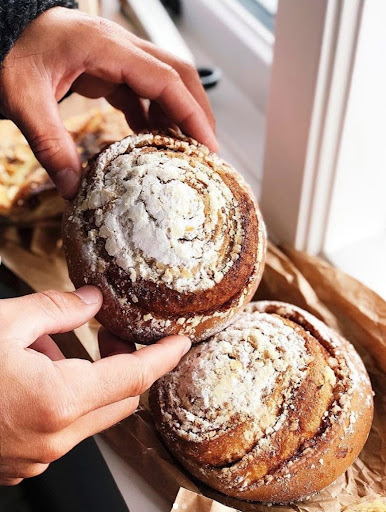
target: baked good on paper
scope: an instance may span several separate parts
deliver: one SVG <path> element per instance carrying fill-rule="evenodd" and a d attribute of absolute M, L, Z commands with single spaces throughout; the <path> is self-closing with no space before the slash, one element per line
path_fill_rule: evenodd
<path fill-rule="evenodd" d="M 380 496 L 376 498 L 368 498 L 366 497 L 362 498 L 360 502 L 349 506 L 345 507 L 342 512 L 386 512 L 386 497 Z"/>
<path fill-rule="evenodd" d="M 263 270 L 266 238 L 264 224 L 251 192 L 240 175 L 220 158 L 198 143 L 173 132 L 174 136 L 151 133 L 130 136 L 104 150 L 89 166 L 77 197 L 66 209 L 63 230 L 64 245 L 71 279 L 75 285 L 94 284 L 103 291 L 104 303 L 96 318 L 108 329 L 124 339 L 145 344 L 151 343 L 166 335 L 186 334 L 194 341 L 202 340 L 225 327 L 254 294 Z"/>
<path fill-rule="evenodd" d="M 118 110 L 110 107 L 105 110 L 94 110 L 82 115 L 68 119 L 65 123 L 66 127 L 72 136 L 77 146 L 81 159 L 84 164 L 92 157 L 98 153 L 108 145 L 132 133 L 126 121 L 124 114 Z"/>
<path fill-rule="evenodd" d="M 57 192 L 52 181 L 36 159 L 27 142 L 20 131 L 11 121 L 4 120 L 0 122 L 0 220 L 8 220 L 19 223 L 29 223 L 58 216 L 63 212 L 64 202 Z M 108 144 L 127 135 L 131 132 L 122 113 L 112 108 L 103 112 L 96 110 L 87 113 L 70 119 L 65 122 L 66 127 L 70 132 L 76 143 L 83 163 Z"/>
<path fill-rule="evenodd" d="M 37 161 L 22 134 L 12 122 L 3 119 L 0 123 L 0 220 L 21 220 L 28 223 L 38 218 L 49 218 L 58 214 L 63 210 L 64 202 L 57 194 L 52 182 L 44 170 Z"/>
<path fill-rule="evenodd" d="M 373 400 L 370 382 L 363 364 L 351 344 L 310 314 L 294 306 L 278 302 L 257 302 L 249 304 L 232 325 L 209 339 L 193 347 L 174 370 L 157 381 L 150 390 L 149 402 L 156 425 L 170 451 L 192 475 L 221 493 L 246 500 L 285 503 L 304 498 L 324 488 L 345 471 L 358 455 L 368 436 L 373 414 Z"/>

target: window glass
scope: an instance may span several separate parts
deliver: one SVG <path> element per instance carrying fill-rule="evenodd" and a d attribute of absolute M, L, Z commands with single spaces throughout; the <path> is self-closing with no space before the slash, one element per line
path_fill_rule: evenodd
<path fill-rule="evenodd" d="M 274 31 L 274 27 L 275 17 L 277 10 L 278 0 L 238 0 L 240 4 L 241 4 L 252 14 L 268 29 L 272 32 Z"/>

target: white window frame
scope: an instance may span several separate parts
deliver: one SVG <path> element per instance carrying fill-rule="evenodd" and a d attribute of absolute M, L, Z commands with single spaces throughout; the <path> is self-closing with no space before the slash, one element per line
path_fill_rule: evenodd
<path fill-rule="evenodd" d="M 298 0 L 294 1 L 280 0 L 276 20 L 275 56 L 272 68 L 271 85 L 267 116 L 267 124 L 261 204 L 271 237 L 277 241 L 314 254 L 322 254 L 323 250 L 332 190 L 334 184 L 336 165 L 353 67 L 363 5 L 363 0 Z"/>

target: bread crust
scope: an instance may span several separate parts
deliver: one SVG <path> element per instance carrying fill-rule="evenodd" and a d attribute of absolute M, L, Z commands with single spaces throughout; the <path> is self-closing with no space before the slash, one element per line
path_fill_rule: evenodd
<path fill-rule="evenodd" d="M 249 304 L 233 325 L 221 333 L 192 349 L 184 358 L 177 368 L 152 386 L 149 397 L 150 406 L 156 426 L 167 446 L 174 455 L 192 475 L 217 491 L 239 499 L 267 502 L 286 503 L 302 499 L 323 489 L 343 473 L 359 454 L 368 436 L 373 416 L 373 396 L 368 375 L 361 360 L 351 344 L 310 314 L 294 306 L 285 303 L 264 301 Z M 251 330 L 268 317 L 286 327 L 304 339 L 306 354 L 310 357 L 306 373 L 299 386 L 282 402 L 277 399 L 286 389 L 279 377 L 269 398 L 277 405 L 277 410 L 266 400 L 256 404 L 255 411 L 240 420 L 237 404 L 229 420 L 210 433 L 192 434 L 196 426 L 214 413 L 207 405 L 198 412 L 193 408 L 208 381 L 200 373 L 200 382 L 189 386 L 192 391 L 185 389 L 184 384 L 187 374 L 201 371 L 208 352 L 213 351 L 215 355 L 210 361 L 217 361 L 226 347 L 220 348 L 229 333 L 229 342 L 234 341 L 236 329 L 247 331 L 252 338 Z M 259 438 L 255 425 L 261 420 L 261 410 L 274 419 Z M 210 394 L 217 393 L 219 383 L 214 379 Z M 283 379 L 293 370 L 289 367 L 281 374 Z M 261 342 L 263 329 L 257 337 L 257 348 Z M 201 351 L 194 363 L 194 351 Z M 240 378 L 248 378 L 245 368 Z M 330 375 L 330 369 L 336 378 L 322 378 Z M 232 384 L 235 388 L 243 386 L 240 382 Z M 282 424 L 277 430 L 274 425 L 275 421 Z M 235 403 L 243 401 L 241 393 Z M 285 341 L 291 344 L 291 337 Z"/>
<path fill-rule="evenodd" d="M 257 205 L 250 190 L 241 177 L 225 162 L 195 141 L 173 133 L 173 137 L 163 134 L 152 133 L 129 137 L 103 151 L 89 166 L 78 197 L 69 204 L 65 212 L 63 226 L 63 239 L 70 277 L 75 285 L 92 284 L 100 288 L 104 296 L 104 303 L 96 318 L 112 332 L 126 340 L 146 344 L 154 342 L 166 335 L 186 334 L 194 341 L 199 341 L 224 328 L 252 297 L 260 280 L 264 264 L 266 245 L 265 227 Z M 239 229 L 242 233 L 239 254 L 215 285 L 203 289 L 181 290 L 160 279 L 148 279 L 139 273 L 134 280 L 130 276 L 131 269 L 123 269 L 105 248 L 105 242 L 99 235 L 95 219 L 95 209 L 84 207 L 99 180 L 105 179 L 105 169 L 109 169 L 123 155 L 132 155 L 136 150 L 140 158 L 150 152 L 182 166 L 195 168 L 213 175 L 232 197 L 237 212 L 230 211 L 227 218 L 230 227 L 234 224 L 231 214 L 239 219 Z M 219 258 L 228 258 L 228 249 L 236 244 L 230 228 L 224 235 L 220 230 L 224 228 L 219 221 L 213 232 L 211 243 L 218 239 L 221 243 L 219 250 Z M 210 206 L 210 195 L 193 177 L 180 180 L 201 198 L 207 217 Z M 98 242 L 90 242 L 88 233 L 97 231 Z M 104 206 L 104 216 L 114 204 L 114 199 Z M 192 274 L 192 278 L 201 271 L 201 262 L 198 258 L 197 268 Z M 148 265 L 159 266 L 159 262 L 153 261 Z M 189 287 L 189 277 L 186 282 Z"/>

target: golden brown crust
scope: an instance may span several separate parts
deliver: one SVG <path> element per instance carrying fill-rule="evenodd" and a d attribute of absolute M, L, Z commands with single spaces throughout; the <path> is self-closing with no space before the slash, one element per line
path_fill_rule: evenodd
<path fill-rule="evenodd" d="M 308 313 L 288 304 L 273 302 L 250 303 L 232 326 L 192 349 L 175 370 L 161 379 L 151 388 L 149 400 L 156 426 L 168 447 L 180 462 L 197 478 L 218 491 L 236 498 L 257 501 L 285 503 L 300 499 L 319 491 L 335 480 L 355 459 L 366 441 L 372 421 L 373 405 L 371 385 L 363 364 L 352 345 Z M 269 388 L 258 391 L 262 379 Z M 275 385 L 269 387 L 272 377 Z M 229 389 L 223 384 L 230 381 Z M 268 371 L 273 364 L 275 371 Z"/>
<path fill-rule="evenodd" d="M 0 220 L 28 224 L 45 219 L 53 218 L 61 214 L 64 209 L 64 201 L 58 194 L 52 181 L 36 159 L 26 140 L 18 129 L 10 120 L 0 121 Z M 110 108 L 104 112 L 97 110 L 69 119 L 65 123 L 77 146 L 82 162 L 85 163 L 88 159 L 107 145 L 131 133 L 123 114 L 115 109 Z"/>
<path fill-rule="evenodd" d="M 195 341 L 203 339 L 227 325 L 231 319 L 252 297 L 260 280 L 265 258 L 265 230 L 261 215 L 250 191 L 240 176 L 229 166 L 205 147 L 192 140 L 177 135 L 143 134 L 130 137 L 106 149 L 90 164 L 79 195 L 67 208 L 63 228 L 64 243 L 70 276 L 76 287 L 86 283 L 97 285 L 104 293 L 104 304 L 97 318 L 107 328 L 124 339 L 142 343 L 151 343 L 166 335 L 187 334 Z M 147 245 L 137 238 L 152 238 L 156 241 Z M 135 234 L 135 225 L 143 225 L 143 233 Z M 205 259 L 209 253 L 214 256 L 208 264 Z M 139 193 L 138 199 L 132 203 L 132 196 Z M 130 220 L 122 213 L 127 208 Z M 119 165 L 130 169 L 121 171 Z M 111 178 L 115 172 L 119 178 Z"/>

